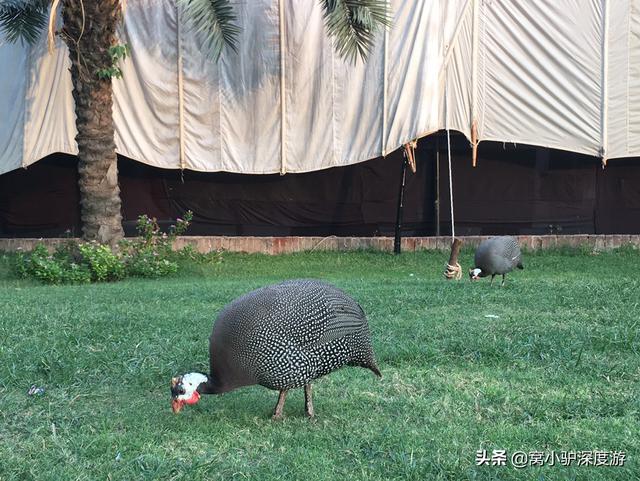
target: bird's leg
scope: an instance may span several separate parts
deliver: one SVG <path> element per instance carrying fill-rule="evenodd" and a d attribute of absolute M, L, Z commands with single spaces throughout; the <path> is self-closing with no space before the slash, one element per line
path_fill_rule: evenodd
<path fill-rule="evenodd" d="M 273 413 L 272 419 L 277 420 L 282 418 L 283 410 L 286 397 L 287 393 L 287 390 L 280 390 L 278 400 Z"/>
<path fill-rule="evenodd" d="M 502 280 L 501 287 L 504 287 L 505 283 L 506 275 L 504 274 L 502 274 Z"/>
<path fill-rule="evenodd" d="M 312 386 L 311 384 L 307 384 L 304 388 L 305 398 L 305 411 L 306 415 L 310 418 L 314 418 L 314 410 L 312 400 Z"/>
<path fill-rule="evenodd" d="M 492 274 L 490 285 L 491 286 L 493 282 L 495 275 L 496 274 Z"/>

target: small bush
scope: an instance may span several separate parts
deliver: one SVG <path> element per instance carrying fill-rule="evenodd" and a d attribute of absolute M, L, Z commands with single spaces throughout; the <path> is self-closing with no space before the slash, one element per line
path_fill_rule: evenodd
<path fill-rule="evenodd" d="M 92 279 L 90 270 L 86 265 L 76 262 L 74 258 L 70 256 L 63 256 L 61 252 L 56 251 L 56 254 L 50 254 L 46 247 L 41 244 L 35 247 L 31 253 L 27 254 L 20 253 L 16 258 L 15 264 L 17 273 L 22 277 L 33 278 L 48 284 L 79 283 L 89 283 Z"/>
<path fill-rule="evenodd" d="M 170 260 L 165 256 L 159 254 L 156 250 L 149 248 L 143 248 L 138 250 L 126 257 L 126 267 L 128 275 L 142 277 L 162 277 L 177 272 L 178 268 L 177 262 Z"/>
<path fill-rule="evenodd" d="M 78 244 L 78 248 L 84 262 L 88 267 L 91 273 L 91 279 L 94 281 L 114 281 L 123 278 L 125 274 L 125 266 L 121 257 L 114 253 L 108 246 L 99 244 L 94 242 Z"/>
<path fill-rule="evenodd" d="M 131 276 L 148 277 L 163 277 L 177 272 L 178 268 L 177 256 L 173 251 L 173 244 L 177 236 L 183 234 L 189 226 L 192 219 L 192 211 L 187 211 L 183 219 L 178 217 L 175 225 L 170 226 L 168 233 L 162 232 L 155 218 L 150 218 L 145 215 L 139 216 L 136 228 L 139 238 L 123 240 L 120 245 L 127 274 Z"/>
<path fill-rule="evenodd" d="M 221 251 L 214 251 L 203 253 L 197 252 L 192 245 L 187 244 L 179 250 L 172 251 L 172 258 L 180 262 L 192 263 L 206 265 L 220 264 L 223 259 Z"/>
<path fill-rule="evenodd" d="M 192 214 L 189 210 L 182 219 L 178 218 L 176 224 L 170 227 L 168 233 L 162 232 L 156 220 L 145 215 L 139 217 L 137 224 L 138 238 L 122 240 L 119 251 L 114 252 L 107 246 L 92 242 L 78 242 L 70 240 L 58 246 L 52 254 L 44 245 L 39 244 L 29 253 L 21 253 L 16 256 L 15 269 L 20 276 L 35 279 L 48 284 L 81 283 L 115 281 L 130 276 L 157 278 L 177 273 L 179 266 L 179 261 L 187 259 L 209 263 L 214 257 L 197 253 L 191 247 L 175 253 L 172 248 L 176 237 L 184 233 L 192 220 Z"/>
<path fill-rule="evenodd" d="M 64 271 L 64 274 L 62 279 L 62 283 L 83 284 L 90 283 L 93 279 L 91 273 L 86 265 L 80 264 L 76 264 L 75 262 L 71 262 Z"/>

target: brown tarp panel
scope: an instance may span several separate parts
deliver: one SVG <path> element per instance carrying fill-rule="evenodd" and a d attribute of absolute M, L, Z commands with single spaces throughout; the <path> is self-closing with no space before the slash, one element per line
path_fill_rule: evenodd
<path fill-rule="evenodd" d="M 144 213 L 158 218 L 162 225 L 168 225 L 188 208 L 194 212 L 194 224 L 188 233 L 196 235 L 393 235 L 403 154 L 399 151 L 388 156 L 359 164 L 309 173 L 261 176 L 221 173 L 178 172 L 154 168 L 121 157 L 119 163 L 124 223 L 127 235 L 134 234 L 136 217 Z M 640 233 L 640 159 L 611 160 L 605 170 L 601 169 L 599 159 L 560 151 L 498 143 L 482 143 L 479 149 L 478 167 L 472 169 L 468 142 L 462 136 L 453 136 L 452 143 L 456 230 L 457 234 Z M 80 234 L 76 161 L 71 155 L 53 155 L 30 167 L 0 176 L 0 237 L 61 236 L 68 230 L 72 235 Z M 442 135 L 420 141 L 417 153 L 417 174 L 407 173 L 403 230 L 404 235 L 433 235 L 436 231 L 436 142 L 440 148 L 441 234 L 450 233 L 446 139 Z"/>
<path fill-rule="evenodd" d="M 249 175 L 218 173 L 177 172 L 151 168 L 126 160 L 120 162 L 123 204 L 126 231 L 132 232 L 131 222 L 143 212 L 169 222 L 188 210 L 194 211 L 194 222 L 188 233 L 196 235 L 382 235 L 393 231 L 402 157 L 398 152 L 393 155 L 356 165 L 303 174 L 273 175 Z M 408 180 L 406 227 L 416 233 L 428 234 L 433 228 L 433 209 L 425 211 L 424 198 L 433 198 L 432 173 L 424 170 Z"/>
<path fill-rule="evenodd" d="M 598 200 L 595 210 L 595 219 L 596 233 L 640 234 L 640 158 L 609 161 L 609 165 L 603 172 L 598 168 L 597 183 L 597 194 Z"/>
<path fill-rule="evenodd" d="M 595 232 L 594 211 L 596 204 L 596 183 L 600 167 L 600 160 L 572 153 L 492 143 L 479 145 L 478 167 L 473 168 L 465 149 L 458 146 L 453 168 L 456 233 L 462 235 L 504 234 L 508 233 L 529 234 L 570 234 Z M 449 204 L 443 204 L 442 222 L 447 226 L 450 222 Z M 448 202 L 448 177 L 441 180 L 442 197 Z M 441 155 L 441 168 L 446 169 L 446 158 Z M 614 171 L 616 166 L 612 165 L 609 170 Z M 640 179 L 640 170 L 635 176 Z"/>
<path fill-rule="evenodd" d="M 51 155 L 27 169 L 16 170 L 0 176 L 0 237 L 49 237 L 63 235 L 68 229 L 72 235 L 80 232 L 79 195 L 77 180 L 76 159 L 70 155 Z"/>

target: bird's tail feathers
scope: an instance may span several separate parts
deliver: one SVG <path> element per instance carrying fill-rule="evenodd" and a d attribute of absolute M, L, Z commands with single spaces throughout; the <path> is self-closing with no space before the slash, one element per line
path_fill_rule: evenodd
<path fill-rule="evenodd" d="M 371 370 L 376 376 L 381 377 L 382 377 L 382 375 L 375 361 L 371 361 L 365 366 L 363 366 Z"/>

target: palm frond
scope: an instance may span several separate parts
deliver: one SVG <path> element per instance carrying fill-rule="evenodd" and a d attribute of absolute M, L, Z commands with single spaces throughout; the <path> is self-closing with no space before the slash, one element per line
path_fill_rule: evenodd
<path fill-rule="evenodd" d="M 14 43 L 19 40 L 25 41 L 31 44 L 35 43 L 46 26 L 48 19 L 49 0 L 0 0 L 0 32 L 4 33 L 6 39 L 10 42 Z"/>
<path fill-rule="evenodd" d="M 215 60 L 219 58 L 225 46 L 237 52 L 237 40 L 240 30 L 236 23 L 237 18 L 229 0 L 178 0 L 178 6 L 183 8 L 187 28 L 195 33 L 201 40 L 206 53 Z"/>
<path fill-rule="evenodd" d="M 320 0 L 324 10 L 325 25 L 329 34 L 336 41 L 336 49 L 341 57 L 353 63 L 360 57 L 364 62 L 374 45 L 376 34 L 380 29 L 391 25 L 391 17 L 387 0 Z"/>

